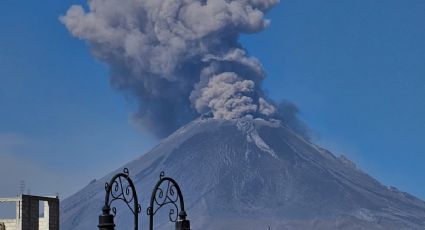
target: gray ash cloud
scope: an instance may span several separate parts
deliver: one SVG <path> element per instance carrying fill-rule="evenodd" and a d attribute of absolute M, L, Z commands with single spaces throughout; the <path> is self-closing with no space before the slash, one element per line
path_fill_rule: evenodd
<path fill-rule="evenodd" d="M 266 75 L 260 62 L 249 55 L 239 42 L 239 35 L 261 32 L 270 22 L 264 18 L 265 13 L 275 5 L 278 0 L 185 0 L 181 1 L 169 0 L 88 0 L 87 10 L 78 5 L 71 6 L 65 15 L 60 17 L 61 22 L 65 25 L 72 35 L 85 41 L 90 47 L 94 56 L 109 66 L 112 86 L 131 94 L 138 99 L 139 108 L 134 117 L 159 137 L 165 136 L 200 114 L 208 113 L 217 118 L 233 119 L 246 116 L 259 117 L 275 117 L 278 110 L 274 103 L 264 95 L 261 84 Z"/>

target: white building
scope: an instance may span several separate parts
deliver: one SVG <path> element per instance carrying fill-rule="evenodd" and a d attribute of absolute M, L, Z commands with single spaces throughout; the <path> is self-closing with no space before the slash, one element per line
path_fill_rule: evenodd
<path fill-rule="evenodd" d="M 59 230 L 59 201 L 58 197 L 46 197 L 25 195 L 21 195 L 14 198 L 0 198 L 0 204 L 6 202 L 12 202 L 16 203 L 16 215 L 15 219 L 0 219 L 0 230 L 5 226 L 5 230 Z M 43 214 L 44 215 L 40 216 L 40 209 L 39 205 L 41 201 L 44 205 Z"/>

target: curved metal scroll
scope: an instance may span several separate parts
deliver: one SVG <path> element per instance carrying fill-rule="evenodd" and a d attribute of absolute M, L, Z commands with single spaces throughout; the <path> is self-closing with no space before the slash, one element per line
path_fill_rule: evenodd
<path fill-rule="evenodd" d="M 126 168 L 124 168 L 123 172 L 115 175 L 110 181 L 110 182 L 105 184 L 106 195 L 105 198 L 105 203 L 103 208 L 103 212 L 109 214 L 113 202 L 119 200 L 123 201 L 132 212 L 134 216 L 134 230 L 138 230 L 138 215 L 141 211 L 141 207 L 139 203 L 138 204 L 138 199 L 135 187 L 133 182 L 129 176 L 129 170 Z M 113 216 L 115 216 L 117 211 L 116 207 L 112 207 Z"/>
<path fill-rule="evenodd" d="M 186 215 L 184 204 L 183 196 L 179 186 L 175 180 L 171 178 L 165 176 L 164 172 L 161 172 L 160 179 L 157 183 L 153 190 L 150 202 L 150 205 L 147 210 L 147 213 L 149 217 L 149 230 L 153 230 L 154 221 L 154 215 L 163 207 L 169 207 L 169 220 L 172 222 L 178 222 L 179 217 L 185 219 Z"/>

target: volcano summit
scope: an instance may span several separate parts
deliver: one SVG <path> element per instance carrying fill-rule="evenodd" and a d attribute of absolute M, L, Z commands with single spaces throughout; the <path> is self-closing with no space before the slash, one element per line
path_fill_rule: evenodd
<path fill-rule="evenodd" d="M 228 120 L 207 118 L 194 121 L 181 128 L 165 139 L 151 151 L 124 166 L 130 169 L 131 176 L 135 181 L 142 209 L 146 209 L 149 196 L 161 170 L 173 177 L 180 183 L 185 199 L 188 216 L 192 223 L 192 229 L 213 230 L 261 230 L 270 227 L 275 230 L 288 229 L 330 230 L 335 229 L 353 230 L 358 229 L 412 230 L 425 228 L 425 202 L 394 188 L 385 186 L 359 169 L 345 157 L 337 157 L 328 151 L 306 140 L 279 121 L 267 121 L 260 119 L 242 119 Z M 104 196 L 104 183 L 118 170 L 97 181 L 93 182 L 62 203 L 62 219 L 61 228 L 65 230 L 90 230 L 96 227 Z M 116 222 L 119 229 L 130 229 L 131 216 L 118 213 Z M 142 210 L 140 218 L 141 226 L 146 226 L 147 217 Z M 173 229 L 164 222 L 158 222 L 158 229 Z"/>

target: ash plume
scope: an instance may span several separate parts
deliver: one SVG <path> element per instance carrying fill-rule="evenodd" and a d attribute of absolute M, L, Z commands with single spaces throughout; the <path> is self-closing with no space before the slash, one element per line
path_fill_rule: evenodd
<path fill-rule="evenodd" d="M 298 116 L 300 112 L 298 107 L 293 103 L 289 101 L 284 100 L 277 105 L 278 114 L 278 118 L 295 132 L 307 140 L 311 140 L 313 135 L 312 136 L 312 132 L 310 129 L 303 121 L 299 119 L 299 116 Z"/>
<path fill-rule="evenodd" d="M 109 66 L 112 86 L 134 95 L 138 100 L 139 108 L 135 115 L 136 119 L 158 136 L 165 136 L 200 114 L 209 113 L 215 118 L 233 119 L 245 116 L 258 117 L 273 117 L 277 112 L 276 106 L 264 94 L 261 88 L 261 83 L 265 76 L 262 66 L 258 60 L 248 55 L 239 42 L 239 35 L 260 32 L 268 26 L 269 22 L 263 15 L 274 6 L 279 0 L 103 0 L 88 0 L 88 6 L 86 10 L 81 6 L 74 4 L 60 20 L 74 36 L 87 42 L 95 57 Z"/>

